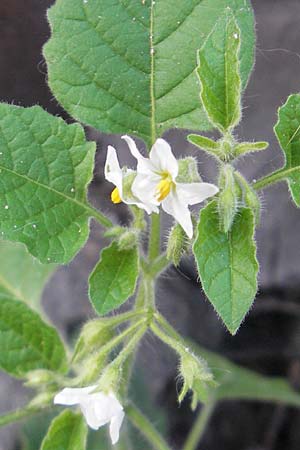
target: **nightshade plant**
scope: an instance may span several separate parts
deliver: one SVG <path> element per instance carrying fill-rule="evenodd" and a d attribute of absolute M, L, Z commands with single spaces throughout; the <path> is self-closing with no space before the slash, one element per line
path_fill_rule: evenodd
<path fill-rule="evenodd" d="M 112 444 L 118 443 L 125 416 L 141 431 L 154 449 L 168 450 L 168 444 L 128 399 L 128 386 L 137 346 L 147 332 L 151 332 L 178 354 L 178 374 L 182 384 L 177 398 L 180 404 L 189 392 L 193 410 L 202 401 L 209 406 L 195 423 L 184 449 L 194 450 L 214 402 L 227 398 L 253 398 L 282 401 L 300 407 L 300 399 L 283 380 L 269 380 L 242 369 L 185 341 L 158 311 L 155 302 L 155 281 L 170 263 L 178 266 L 181 257 L 192 249 L 204 292 L 230 333 L 236 333 L 250 308 L 256 295 L 258 266 L 254 233 L 260 221 L 260 189 L 286 179 L 295 205 L 300 206 L 300 94 L 292 95 L 280 109 L 275 131 L 285 156 L 285 167 L 252 184 L 234 167 L 236 160 L 267 148 L 267 142 L 239 142 L 234 132 L 242 117 L 241 97 L 253 66 L 254 24 L 251 6 L 247 0 L 58 0 L 48 13 L 52 36 L 44 48 L 50 87 L 55 97 L 75 120 L 104 132 L 120 134 L 138 163 L 133 168 L 119 167 L 118 149 L 108 146 L 104 175 L 112 185 L 111 201 L 127 204 L 132 216 L 131 224 L 127 227 L 117 225 L 87 201 L 87 188 L 92 178 L 96 144 L 86 140 L 83 128 L 79 123 L 68 124 L 60 118 L 52 116 L 38 107 L 24 108 L 6 104 L 0 104 L 0 232 L 3 239 L 25 244 L 30 256 L 24 248 L 1 243 L 2 262 L 0 268 L 4 282 L 0 282 L 0 367 L 11 375 L 25 380 L 27 385 L 36 389 L 36 396 L 25 408 L 1 417 L 0 426 L 58 404 L 67 406 L 53 421 L 41 446 L 41 450 L 69 448 L 85 450 L 88 430 L 108 425 Z M 100 260 L 89 277 L 89 296 L 98 318 L 85 323 L 73 351 L 67 351 L 57 332 L 39 315 L 38 300 L 44 283 L 56 264 L 68 264 L 87 241 L 91 217 L 98 222 L 112 243 L 101 251 Z M 201 131 L 218 130 L 218 141 L 198 134 L 189 134 L 189 141 L 217 160 L 219 186 L 202 182 L 195 159 L 189 156 L 176 160 L 169 145 L 161 136 L 171 127 Z M 165 247 L 161 252 L 160 219 L 163 210 L 175 219 Z M 125 312 L 105 316 L 126 302 L 135 293 L 135 304 Z M 144 140 L 150 154 L 140 152 L 134 137 Z M 198 216 L 188 207 L 205 201 Z M 226 376 L 212 367 L 224 368 Z M 78 405 L 81 411 L 76 413 L 72 405 Z"/>

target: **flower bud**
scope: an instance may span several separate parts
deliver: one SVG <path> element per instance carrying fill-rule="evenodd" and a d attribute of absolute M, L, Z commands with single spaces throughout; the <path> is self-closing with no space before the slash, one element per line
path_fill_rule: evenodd
<path fill-rule="evenodd" d="M 256 225 L 258 225 L 260 221 L 261 207 L 260 201 L 258 196 L 255 191 L 249 184 L 243 176 L 237 171 L 236 171 L 234 175 L 242 191 L 242 197 L 243 203 L 245 207 L 249 207 L 252 211 L 254 216 Z"/>
<path fill-rule="evenodd" d="M 107 230 L 103 233 L 104 237 L 109 238 L 117 238 L 123 234 L 127 229 L 126 227 L 116 226 L 113 227 Z"/>
<path fill-rule="evenodd" d="M 118 247 L 120 251 L 124 251 L 129 250 L 138 245 L 138 234 L 136 230 L 131 230 L 129 229 L 121 235 L 118 240 Z"/>
<path fill-rule="evenodd" d="M 109 320 L 105 319 L 96 319 L 87 323 L 83 328 L 76 345 L 73 357 L 73 362 L 78 362 L 89 357 L 94 350 L 99 350 L 104 345 L 114 336 L 113 330 L 109 323 Z"/>
<path fill-rule="evenodd" d="M 197 163 L 196 159 L 192 157 L 186 157 L 188 158 L 180 159 L 178 162 L 178 175 L 176 179 L 177 182 L 182 183 L 186 183 L 201 182 L 201 178 L 198 172 Z"/>
<path fill-rule="evenodd" d="M 221 173 L 219 183 L 221 191 L 219 195 L 218 204 L 218 208 L 220 223 L 220 229 L 225 233 L 229 232 L 233 223 L 236 214 L 238 209 L 239 195 L 239 191 L 236 186 L 234 175 L 234 169 L 229 165 L 225 165 Z"/>
<path fill-rule="evenodd" d="M 193 394 L 192 405 L 192 409 L 196 408 L 198 402 L 203 402 L 207 401 L 210 388 L 218 386 L 214 380 L 213 376 L 208 367 L 205 361 L 201 359 L 187 349 L 181 353 L 179 370 L 183 382 L 183 386 L 178 398 L 179 403 L 181 403 L 189 390 L 192 390 Z"/>
<path fill-rule="evenodd" d="M 170 235 L 168 240 L 167 251 L 167 259 L 173 263 L 177 267 L 179 266 L 180 260 L 183 255 L 188 249 L 189 244 L 189 240 L 184 230 L 179 224 L 175 224 L 171 230 Z"/>
<path fill-rule="evenodd" d="M 50 385 L 50 384 L 55 383 L 55 375 L 53 372 L 46 370 L 38 369 L 36 370 L 30 371 L 26 376 L 27 380 L 24 384 L 28 387 L 37 388 Z"/>

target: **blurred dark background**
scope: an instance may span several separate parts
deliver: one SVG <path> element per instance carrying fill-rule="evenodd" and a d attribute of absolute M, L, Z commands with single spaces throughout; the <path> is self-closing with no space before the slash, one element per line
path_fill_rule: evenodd
<path fill-rule="evenodd" d="M 262 374 L 285 376 L 297 389 L 300 382 L 300 247 L 298 233 L 300 226 L 300 211 L 293 206 L 286 186 L 282 184 L 262 193 L 263 209 L 262 223 L 257 233 L 261 268 L 259 293 L 255 304 L 236 337 L 230 337 L 201 293 L 192 259 L 185 258 L 178 270 L 171 268 L 162 276 L 158 288 L 159 308 L 183 334 L 192 338 L 200 344 Z M 238 165 L 250 181 L 281 166 L 283 162 L 273 131 L 277 108 L 284 103 L 288 94 L 300 91 L 300 0 L 253 0 L 257 32 L 256 65 L 244 97 L 244 113 L 243 122 L 239 129 L 239 138 L 249 140 L 265 140 L 270 142 L 270 148 L 253 159 L 245 159 Z M 49 0 L 0 0 L 0 100 L 25 106 L 39 104 L 52 114 L 59 114 L 70 120 L 55 101 L 46 84 L 46 67 L 40 51 L 49 34 L 45 11 L 54 2 Z M 199 448 L 209 450 L 300 450 L 300 410 L 256 402 L 224 402 L 218 406 Z M 69 266 L 59 269 L 46 288 L 43 301 L 48 315 L 65 335 L 69 335 L 92 314 L 87 297 L 87 275 L 97 260 L 102 243 L 99 229 L 93 225 L 91 237 L 86 247 Z M 137 363 L 145 370 L 150 391 L 157 409 L 168 414 L 167 430 L 174 449 L 180 448 L 194 418 L 186 402 L 179 409 L 176 402 L 176 361 L 173 354 L 149 336 L 145 341 Z M 97 162 L 94 181 L 90 190 L 91 200 L 110 213 L 114 219 L 126 224 L 126 210 L 123 206 L 113 207 L 108 200 L 110 188 L 103 179 L 102 169 L 108 141 L 118 148 L 125 147 L 118 137 L 106 136 L 88 129 L 88 136 L 98 142 Z M 177 155 L 190 154 L 198 157 L 201 171 L 205 179 L 213 180 L 214 168 L 210 160 L 186 142 L 185 133 L 173 130 L 167 136 Z M 16 407 L 26 395 L 18 382 L 2 374 L 0 380 L 0 411 L 5 412 Z M 19 437 L 15 425 L 0 431 L 0 450 L 14 450 L 18 448 Z M 124 162 L 128 156 L 125 150 L 121 158 Z"/>

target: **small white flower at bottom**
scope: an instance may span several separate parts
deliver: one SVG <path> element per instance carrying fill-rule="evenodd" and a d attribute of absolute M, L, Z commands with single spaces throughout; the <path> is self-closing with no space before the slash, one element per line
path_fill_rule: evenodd
<path fill-rule="evenodd" d="M 119 439 L 119 433 L 125 414 L 122 406 L 112 391 L 108 394 L 101 392 L 93 392 L 97 386 L 90 386 L 82 388 L 65 388 L 54 397 L 54 404 L 66 405 L 68 406 L 75 405 L 79 405 L 82 412 L 89 427 L 95 430 L 109 423 L 109 428 L 112 444 L 116 444 Z"/>

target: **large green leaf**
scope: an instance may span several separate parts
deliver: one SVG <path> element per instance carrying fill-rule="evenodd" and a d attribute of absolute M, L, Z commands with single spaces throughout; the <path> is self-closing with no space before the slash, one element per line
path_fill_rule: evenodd
<path fill-rule="evenodd" d="M 212 389 L 212 395 L 219 400 L 232 400 L 236 399 L 253 400 L 267 402 L 277 402 L 300 408 L 300 395 L 292 389 L 288 382 L 284 378 L 278 377 L 270 377 L 264 376 L 233 363 L 227 359 L 215 353 L 209 351 L 191 342 L 192 349 L 200 356 L 206 360 L 213 373 L 216 380 L 220 386 Z"/>
<path fill-rule="evenodd" d="M 0 368 L 12 375 L 18 377 L 23 377 L 30 371 L 37 369 L 46 369 L 64 373 L 67 369 L 66 353 L 63 344 L 54 328 L 43 322 L 37 313 L 32 310 L 22 302 L 4 297 L 0 299 Z"/>
<path fill-rule="evenodd" d="M 136 248 L 120 251 L 116 242 L 112 242 L 111 246 L 102 251 L 99 263 L 96 266 L 89 279 L 89 293 L 91 301 L 96 311 L 101 315 L 105 314 L 117 308 L 122 304 L 134 293 L 138 276 L 138 253 Z"/>
<path fill-rule="evenodd" d="M 65 263 L 72 259 L 85 242 L 88 235 L 88 219 L 89 213 L 85 203 L 87 186 L 91 179 L 93 170 L 95 143 L 86 142 L 83 128 L 78 124 L 67 125 L 62 119 L 50 115 L 39 107 L 23 108 L 0 103 L 0 232 L 3 238 L 24 243 L 30 252 L 42 262 L 52 262 Z"/>
<path fill-rule="evenodd" d="M 235 220 L 229 233 L 220 232 L 215 200 L 201 210 L 197 237 L 193 249 L 197 264 L 200 277 L 204 291 L 230 332 L 235 334 L 253 302 L 257 289 L 257 282 L 258 264 L 256 258 L 256 246 L 253 238 L 254 232 L 254 222 L 253 215 L 250 209 L 241 209 Z"/>
<path fill-rule="evenodd" d="M 44 50 L 48 66 L 49 84 L 57 99 L 73 117 L 105 132 L 130 133 L 141 137 L 149 143 L 165 130 L 171 127 L 206 129 L 211 127 L 200 104 L 198 83 L 195 70 L 196 64 L 196 53 L 202 45 L 218 19 L 223 14 L 226 7 L 231 8 L 241 30 L 242 37 L 241 56 L 241 76 L 245 87 L 253 62 L 254 37 L 252 8 L 247 0 L 73 0 L 57 0 L 56 4 L 51 8 L 48 15 L 52 31 L 52 35 Z"/>
<path fill-rule="evenodd" d="M 53 420 L 46 436 L 42 443 L 41 450 L 85 450 L 86 448 L 87 435 L 88 429 L 82 415 L 67 409 Z"/>
<path fill-rule="evenodd" d="M 284 152 L 285 158 L 285 166 L 281 171 L 288 171 L 286 178 L 294 201 L 299 208 L 300 206 L 300 94 L 295 94 L 290 96 L 285 104 L 279 110 L 278 121 L 275 127 L 275 131 L 280 144 Z"/>
<path fill-rule="evenodd" d="M 55 270 L 56 266 L 51 264 L 45 265 L 42 264 L 28 253 L 23 245 L 5 241 L 0 241 L 0 299 L 3 297 L 12 298 L 24 301 L 30 306 L 39 310 L 39 302 L 45 284 L 51 273 Z"/>
<path fill-rule="evenodd" d="M 218 128 L 222 132 L 229 130 L 239 123 L 241 115 L 241 82 L 239 72 L 240 65 L 239 61 L 240 39 L 241 33 L 236 21 L 229 9 L 218 21 L 199 52 L 199 65 L 197 71 L 199 77 L 201 88 L 201 97 L 202 103 L 210 121 L 214 127 Z"/>

